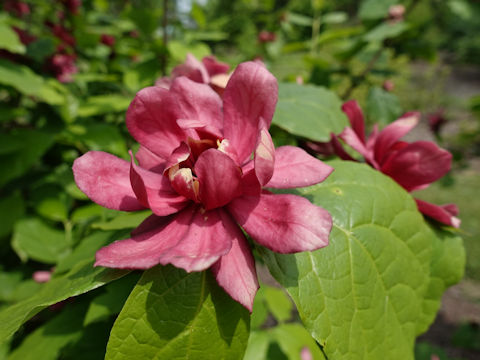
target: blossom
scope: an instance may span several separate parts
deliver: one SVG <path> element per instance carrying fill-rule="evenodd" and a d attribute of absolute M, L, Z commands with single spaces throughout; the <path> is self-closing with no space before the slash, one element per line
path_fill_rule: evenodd
<path fill-rule="evenodd" d="M 273 32 L 262 30 L 258 35 L 257 37 L 259 42 L 261 43 L 274 42 L 276 39 L 276 34 Z"/>
<path fill-rule="evenodd" d="M 113 47 L 116 41 L 115 37 L 111 35 L 106 34 L 102 34 L 100 39 L 102 44 L 103 44 L 109 47 Z"/>
<path fill-rule="evenodd" d="M 168 89 L 175 78 L 182 76 L 186 77 L 193 81 L 210 85 L 216 92 L 222 95 L 230 76 L 228 73 L 229 71 L 229 65 L 218 61 L 214 56 L 207 56 L 203 58 L 201 62 L 195 58 L 192 54 L 188 53 L 184 63 L 177 66 L 173 69 L 170 77 L 164 77 L 160 78 L 156 81 L 155 85 Z"/>
<path fill-rule="evenodd" d="M 367 139 L 365 135 L 365 127 L 363 114 L 357 102 L 352 100 L 345 103 L 342 108 L 349 119 L 351 126 L 344 129 L 338 137 L 363 156 L 366 162 L 371 166 L 394 179 L 402 187 L 409 192 L 426 188 L 432 183 L 442 177 L 450 170 L 452 155 L 447 151 L 438 147 L 435 143 L 428 141 L 418 141 L 410 143 L 399 140 L 416 126 L 421 115 L 415 111 L 407 113 L 380 131 L 376 125 Z M 455 204 L 438 206 L 415 198 L 419 211 L 425 215 L 444 224 L 456 227 L 460 227 L 460 220 L 456 217 L 458 210 Z M 338 156 L 346 160 L 355 160 L 346 153 L 336 136 L 332 136 L 331 144 Z"/>
<path fill-rule="evenodd" d="M 65 83 L 73 81 L 72 75 L 76 74 L 78 70 L 76 64 L 75 66 L 76 55 L 72 54 L 66 54 L 58 53 L 49 58 L 46 65 L 51 72 L 55 75 L 58 81 Z"/>
<path fill-rule="evenodd" d="M 218 283 L 234 299 L 251 311 L 258 284 L 252 253 L 241 228 L 257 243 L 279 253 L 290 253 L 315 250 L 327 245 L 332 223 L 330 214 L 302 197 L 290 194 L 274 194 L 262 188 L 290 188 L 313 185 L 324 180 L 333 169 L 299 148 L 290 146 L 275 148 L 268 132 L 278 95 L 278 86 L 275 78 L 261 65 L 251 62 L 239 64 L 229 81 L 222 98 L 207 85 L 197 83 L 185 77 L 176 77 L 168 90 L 158 86 L 145 88 L 138 93 L 128 108 L 126 122 L 129 132 L 141 145 L 135 156 L 131 153 L 131 163 L 104 152 L 91 151 L 74 161 L 73 172 L 78 187 L 96 203 L 111 209 L 133 211 L 149 207 L 154 213 L 132 232 L 131 238 L 115 242 L 97 251 L 95 265 L 117 268 L 147 269 L 159 264 L 170 264 L 190 272 L 211 269 Z"/>

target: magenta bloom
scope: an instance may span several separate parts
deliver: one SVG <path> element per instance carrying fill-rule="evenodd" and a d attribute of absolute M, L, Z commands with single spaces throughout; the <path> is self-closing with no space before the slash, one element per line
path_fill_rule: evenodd
<path fill-rule="evenodd" d="M 426 188 L 432 183 L 442 177 L 450 170 L 452 155 L 432 142 L 428 141 L 418 141 L 411 143 L 399 140 L 418 124 L 420 114 L 416 112 L 410 112 L 387 126 L 379 132 L 376 125 L 368 138 L 365 137 L 364 120 L 363 113 L 356 101 L 352 100 L 345 103 L 342 108 L 350 120 L 351 127 L 346 127 L 339 136 L 342 140 L 363 156 L 368 164 L 392 178 L 400 185 L 409 192 Z M 460 220 L 456 217 L 458 210 L 456 206 L 452 204 L 441 206 L 428 203 L 419 199 L 415 199 L 420 212 L 427 216 L 447 225 L 460 227 Z M 332 140 L 332 145 L 340 157 L 346 160 L 355 160 L 345 152 L 335 135 Z"/>
<path fill-rule="evenodd" d="M 73 81 L 73 75 L 77 73 L 78 70 L 76 64 L 75 66 L 76 55 L 72 54 L 67 54 L 57 53 L 50 58 L 47 62 L 47 66 L 50 71 L 54 74 L 58 81 L 63 83 L 67 83 Z"/>
<path fill-rule="evenodd" d="M 163 87 L 167 89 L 171 86 L 172 81 L 177 77 L 184 76 L 195 82 L 209 85 L 218 93 L 222 95 L 229 78 L 229 65 L 218 61 L 214 56 L 207 56 L 203 58 L 201 62 L 195 58 L 192 54 L 188 53 L 184 63 L 177 66 L 173 69 L 170 77 L 162 77 L 156 81 L 155 85 Z"/>
<path fill-rule="evenodd" d="M 109 47 L 113 47 L 116 41 L 115 37 L 111 35 L 106 34 L 102 34 L 100 39 L 103 44 Z"/>
<path fill-rule="evenodd" d="M 132 232 L 132 238 L 115 242 L 97 252 L 95 265 L 117 268 L 147 269 L 158 264 L 172 264 L 187 271 L 200 271 L 211 268 L 219 284 L 236 300 L 251 311 L 258 284 L 252 253 L 240 226 L 259 244 L 277 252 L 286 253 L 315 250 L 327 245 L 332 223 L 330 213 L 299 196 L 288 194 L 273 194 L 261 188 L 290 188 L 308 186 L 322 181 L 334 170 L 297 147 L 285 146 L 275 149 L 268 131 L 277 101 L 278 87 L 276 80 L 263 66 L 252 62 L 240 64 L 226 86 L 223 99 L 207 85 L 197 83 L 185 77 L 176 77 L 168 90 L 158 86 L 143 89 L 138 93 L 127 111 L 126 120 L 129 131 L 141 146 L 135 156 L 131 153 L 131 163 L 104 152 L 90 151 L 75 161 L 73 168 L 76 183 L 82 191 L 98 204 L 113 209 L 128 211 L 150 208 L 154 213 Z"/>

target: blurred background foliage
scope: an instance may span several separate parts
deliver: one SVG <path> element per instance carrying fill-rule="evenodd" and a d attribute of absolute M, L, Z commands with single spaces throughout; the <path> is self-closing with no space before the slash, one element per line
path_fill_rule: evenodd
<path fill-rule="evenodd" d="M 344 100 L 356 98 L 366 111 L 368 123 L 386 125 L 408 110 L 421 110 L 423 122 L 412 136 L 422 139 L 433 139 L 454 153 L 455 161 L 451 176 L 421 193 L 422 198 L 438 203 L 454 202 L 459 205 L 467 256 L 467 281 L 480 281 L 480 202 L 476 201 L 480 186 L 480 20 L 480 2 L 464 0 L 337 0 L 185 0 L 181 1 L 127 0 L 113 2 L 105 0 L 85 0 L 27 1 L 3 0 L 0 15 L 0 282 L 0 308 L 26 298 L 43 286 L 31 277 L 39 270 L 59 275 L 71 269 L 79 260 L 89 258 L 104 244 L 123 237 L 146 217 L 147 213 L 123 214 L 105 209 L 89 201 L 74 184 L 71 168 L 74 159 L 89 150 L 104 150 L 126 159 L 128 149 L 136 150 L 136 144 L 127 132 L 124 121 L 125 111 L 138 89 L 154 85 L 156 78 L 166 75 L 190 53 L 199 58 L 211 54 L 234 67 L 241 61 L 261 59 L 280 81 L 323 86 Z M 70 324 L 69 331 L 48 337 L 50 352 L 41 358 L 73 359 L 86 352 L 94 358 L 102 358 L 108 330 L 122 303 L 111 296 L 114 286 L 125 299 L 138 276 L 134 274 L 121 281 L 83 296 L 89 301 L 65 305 L 69 314 L 53 309 L 39 314 L 8 343 L 0 347 L 0 360 L 13 348 L 12 358 L 23 356 L 24 348 L 35 349 L 35 339 L 53 323 Z M 292 321 L 298 319 L 290 301 L 276 293 L 276 287 L 265 287 L 257 297 L 252 327 L 255 331 L 250 341 L 259 344 L 264 358 L 290 358 L 308 334 Z M 418 359 L 430 359 L 433 353 L 441 359 L 467 357 L 479 350 L 478 314 L 469 313 L 457 321 L 466 321 L 445 344 L 433 344 L 430 338 L 418 345 Z M 274 126 L 272 132 L 276 144 L 304 144 L 307 139 Z M 470 304 L 480 307 L 479 286 L 472 291 L 460 286 Z M 101 334 L 89 346 L 85 345 L 94 334 Z M 310 351 L 317 351 L 315 345 L 309 344 Z M 448 350 L 434 350 L 443 345 Z"/>

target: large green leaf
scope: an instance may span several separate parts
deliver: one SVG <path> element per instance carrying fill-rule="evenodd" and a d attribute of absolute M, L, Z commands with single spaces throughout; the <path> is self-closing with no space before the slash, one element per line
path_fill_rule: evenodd
<path fill-rule="evenodd" d="M 94 268 L 91 261 L 77 264 L 70 272 L 63 276 L 53 279 L 47 283 L 34 295 L 25 300 L 6 308 L 0 312 L 0 343 L 5 341 L 18 330 L 20 326 L 36 314 L 46 307 L 64 300 L 70 297 L 76 296 L 92 290 L 121 277 L 129 272 L 125 270 L 121 270 L 104 268 Z"/>
<path fill-rule="evenodd" d="M 268 266 L 275 277 L 287 290 L 294 300 L 305 326 L 323 347 L 325 353 L 330 360 L 339 359 L 413 359 L 414 339 L 419 332 L 425 329 L 435 316 L 444 287 L 460 280 L 464 258 L 461 241 L 438 238 L 426 224 L 410 195 L 389 178 L 365 165 L 351 162 L 336 161 L 330 164 L 336 169 L 324 183 L 297 191 L 330 212 L 334 222 L 329 246 L 314 252 L 306 252 L 293 255 L 281 255 L 262 249 L 262 253 Z M 448 278 L 438 287 L 431 276 Z M 449 256 L 439 256 L 448 252 Z"/>
<path fill-rule="evenodd" d="M 336 94 L 324 88 L 310 85 L 301 85 L 286 83 L 279 85 L 279 97 L 273 121 L 274 124 L 282 128 L 295 135 L 316 141 L 325 142 L 330 141 L 330 133 L 340 133 L 344 127 L 348 125 L 348 121 L 341 109 L 342 104 Z"/>
<path fill-rule="evenodd" d="M 85 117 L 89 117 L 98 115 L 102 115 L 107 113 L 118 112 L 122 112 L 126 110 L 133 98 L 120 95 L 102 95 L 94 96 L 87 98 L 85 102 L 81 103 L 78 109 L 78 116 Z"/>
<path fill-rule="evenodd" d="M 249 312 L 228 296 L 216 283 L 212 276 L 207 272 L 188 273 L 170 266 L 166 267 L 159 266 L 146 272 L 132 292 L 114 325 L 107 348 L 106 359 L 194 359 L 242 359 L 248 339 L 249 327 Z"/>
<path fill-rule="evenodd" d="M 22 44 L 14 30 L 3 21 L 0 21 L 0 49 L 4 49 L 9 51 L 13 53 L 17 53 L 24 54 L 26 50 L 25 46 Z"/>
<path fill-rule="evenodd" d="M 14 223 L 21 217 L 22 217 L 25 211 L 25 207 L 23 199 L 20 192 L 16 191 L 8 195 L 3 196 L 0 200 L 0 217 L 2 220 L 0 224 L 0 239 L 4 236 L 9 234 L 13 228 Z"/>
<path fill-rule="evenodd" d="M 378 87 L 373 87 L 368 91 L 366 111 L 367 110 L 368 117 L 371 123 L 378 123 L 384 126 L 387 125 L 397 119 L 402 113 L 402 108 L 397 96 Z"/>

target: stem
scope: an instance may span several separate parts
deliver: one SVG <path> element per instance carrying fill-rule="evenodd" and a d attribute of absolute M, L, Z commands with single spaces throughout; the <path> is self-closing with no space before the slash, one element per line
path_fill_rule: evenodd
<path fill-rule="evenodd" d="M 312 24 L 312 28 L 311 49 L 311 54 L 314 55 L 316 54 L 317 50 L 318 35 L 319 35 L 321 23 L 321 19 L 319 10 L 315 8 L 314 11 L 314 16 Z"/>

